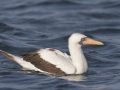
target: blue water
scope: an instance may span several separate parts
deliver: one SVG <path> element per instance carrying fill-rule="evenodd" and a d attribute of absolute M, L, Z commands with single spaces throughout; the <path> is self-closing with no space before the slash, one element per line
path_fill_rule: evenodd
<path fill-rule="evenodd" d="M 73 75 L 60 77 L 48 75 L 32 71 L 26 71 L 21 68 L 17 63 L 12 62 L 0 55 L 0 90 L 120 90 L 120 1 L 118 0 L 1 0 L 0 3 L 0 49 L 4 50 L 11 53 L 18 55 L 28 53 L 38 49 L 43 48 L 49 47 L 58 49 L 64 52 L 69 53 L 67 44 L 67 40 L 71 34 L 76 32 L 85 34 L 90 37 L 104 42 L 105 46 L 83 46 L 83 50 L 89 66 L 88 72 L 84 75 Z"/>

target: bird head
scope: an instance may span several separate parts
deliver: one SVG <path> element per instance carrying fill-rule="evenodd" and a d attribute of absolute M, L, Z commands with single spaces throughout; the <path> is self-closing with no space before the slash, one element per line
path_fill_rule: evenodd
<path fill-rule="evenodd" d="M 69 39 L 69 44 L 70 42 L 74 44 L 78 44 L 82 46 L 83 45 L 104 45 L 102 42 L 95 40 L 84 35 L 79 33 L 75 33 L 71 35 Z"/>

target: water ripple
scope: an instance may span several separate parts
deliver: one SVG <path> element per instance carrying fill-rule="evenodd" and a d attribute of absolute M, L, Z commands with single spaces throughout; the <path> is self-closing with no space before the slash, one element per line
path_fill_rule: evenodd
<path fill-rule="evenodd" d="M 64 0 L 57 0 L 55 1 L 46 1 L 35 4 L 38 5 L 80 5 L 80 3 L 75 3 L 74 1 Z"/>
<path fill-rule="evenodd" d="M 116 28 L 101 28 L 94 30 L 90 31 L 86 31 L 83 33 L 87 33 L 100 34 L 119 34 L 120 32 L 119 27 L 118 29 Z"/>

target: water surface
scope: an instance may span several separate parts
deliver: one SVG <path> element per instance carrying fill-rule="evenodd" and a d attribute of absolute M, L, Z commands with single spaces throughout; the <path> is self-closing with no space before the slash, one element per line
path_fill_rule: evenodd
<path fill-rule="evenodd" d="M 88 62 L 89 67 L 88 72 L 84 75 L 73 75 L 61 77 L 51 76 L 36 72 L 23 70 L 19 65 L 15 63 L 8 60 L 1 55 L 0 56 L 0 90 L 119 90 L 120 84 L 120 39 L 119 41 L 120 35 L 120 4 L 119 0 L 24 0 L 26 1 L 18 0 L 11 0 L 7 1 L 5 0 L 1 0 L 0 5 L 0 49 L 4 50 L 11 53 L 18 55 L 28 53 L 41 48 L 45 48 L 49 47 L 53 48 L 58 49 L 64 52 L 69 53 L 67 43 L 67 41 L 70 35 L 75 32 L 82 33 L 88 36 L 101 41 L 106 44 L 103 46 L 84 46 L 83 49 L 85 55 Z"/>

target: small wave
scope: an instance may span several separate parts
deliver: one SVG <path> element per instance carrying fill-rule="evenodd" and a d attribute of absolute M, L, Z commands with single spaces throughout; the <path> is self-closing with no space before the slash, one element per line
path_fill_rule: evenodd
<path fill-rule="evenodd" d="M 92 64 L 88 64 L 92 66 L 89 67 L 98 68 L 106 68 L 114 66 L 116 66 L 118 63 L 114 61 L 108 60 L 107 59 L 103 61 L 104 60 L 102 60 L 96 59 L 92 60 Z"/>
<path fill-rule="evenodd" d="M 1 23 L 0 21 L 0 38 L 5 39 L 11 39 L 9 37 L 11 34 L 15 36 L 26 36 L 26 33 L 21 31 L 23 30 L 22 29 L 16 28 L 11 26 L 4 23 Z"/>
<path fill-rule="evenodd" d="M 48 40 L 42 40 L 41 43 L 48 43 L 47 46 L 48 44 L 52 46 L 52 45 L 57 45 L 63 43 L 64 44 L 68 44 L 68 41 L 69 35 L 65 36 L 56 38 L 46 39 Z M 62 47 L 61 45 L 60 47 Z M 52 42 L 52 43 L 51 44 L 51 42 Z M 54 46 L 54 47 L 55 47 L 56 46 Z"/>
<path fill-rule="evenodd" d="M 77 5 L 81 3 L 76 3 L 72 1 L 65 0 L 62 0 L 58 1 L 46 1 L 35 4 L 38 5 Z"/>
<path fill-rule="evenodd" d="M 13 30 L 14 28 L 4 23 L 0 22 L 0 34 L 2 32 L 6 32 L 8 30 Z"/>
<path fill-rule="evenodd" d="M 6 71 L 7 72 L 3 71 L 5 72 L 0 72 L 0 76 L 11 75 L 13 73 Z"/>
<path fill-rule="evenodd" d="M 83 33 L 87 33 L 86 34 L 88 33 L 97 34 L 119 34 L 120 33 L 120 29 L 110 28 L 101 28 L 99 29 L 98 29 L 90 31 L 86 31 Z"/>
<path fill-rule="evenodd" d="M 91 18 L 100 19 L 116 19 L 120 17 L 120 16 L 114 13 L 107 13 L 101 12 L 103 13 L 98 12 L 100 13 L 97 12 L 93 13 L 95 12 L 91 13 L 93 12 L 89 13 L 87 13 L 83 12 L 85 13 L 80 13 L 80 14 Z"/>
<path fill-rule="evenodd" d="M 24 5 L 20 5 L 18 6 L 8 7 L 4 9 L 6 10 L 13 10 L 20 9 L 24 9 L 28 6 Z"/>
<path fill-rule="evenodd" d="M 92 70 L 88 70 L 87 75 L 92 75 L 97 74 L 97 72 Z"/>
<path fill-rule="evenodd" d="M 114 69 L 111 69 L 109 73 L 110 74 L 120 74 L 120 69 L 118 68 Z"/>
<path fill-rule="evenodd" d="M 29 4 L 28 4 L 24 2 L 25 3 L 21 3 L 15 2 L 17 3 L 13 3 L 15 4 L 11 6 L 11 4 L 9 7 L 9 5 L 4 8 L 6 10 L 13 10 L 24 9 L 29 6 L 31 5 Z"/>
<path fill-rule="evenodd" d="M 120 57 L 120 52 L 116 53 L 118 51 L 116 50 L 120 50 L 119 49 L 115 50 L 115 53 L 110 55 L 110 54 L 105 57 L 109 59 L 115 59 L 113 58 L 119 59 Z"/>
<path fill-rule="evenodd" d="M 53 19 L 48 18 L 50 19 L 44 18 L 37 20 L 33 19 L 28 21 L 29 23 L 38 24 L 49 24 L 50 26 L 50 24 L 55 22 L 56 21 L 52 18 Z"/>
<path fill-rule="evenodd" d="M 69 39 L 70 35 L 66 35 L 66 36 L 59 37 L 51 40 L 49 41 L 63 41 L 63 42 L 67 40 L 68 42 L 68 37 Z"/>
<path fill-rule="evenodd" d="M 120 2 L 114 1 L 105 1 L 101 3 L 100 4 L 100 5 L 104 5 L 104 8 L 119 8 L 120 6 Z"/>
<path fill-rule="evenodd" d="M 37 2 L 27 2 L 26 4 L 26 2 L 18 4 L 18 3 L 13 4 L 15 5 L 5 7 L 4 9 L 7 10 L 16 10 L 28 8 L 32 6 L 32 7 L 36 6 L 47 5 L 80 5 L 80 3 L 75 2 L 66 0 L 62 0 L 56 1 L 58 0 L 54 1 L 50 1 L 46 0 L 48 1 L 45 1 L 41 2 L 43 1 Z"/>

